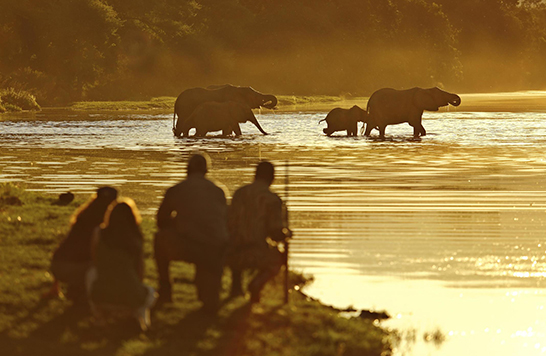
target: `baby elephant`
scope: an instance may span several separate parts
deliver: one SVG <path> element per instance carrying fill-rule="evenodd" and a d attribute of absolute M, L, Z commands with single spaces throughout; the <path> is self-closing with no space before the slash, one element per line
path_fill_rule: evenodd
<path fill-rule="evenodd" d="M 358 131 L 357 124 L 359 122 L 367 122 L 368 113 L 357 105 L 354 105 L 351 109 L 335 108 L 330 111 L 325 118 L 318 122 L 326 121 L 329 126 L 322 131 L 330 137 L 333 132 L 346 130 L 348 136 L 356 136 Z"/>
<path fill-rule="evenodd" d="M 232 101 L 225 102 L 207 102 L 199 105 L 189 117 L 181 125 L 181 132 L 183 136 L 187 136 L 191 128 L 196 128 L 195 136 L 204 136 L 209 132 L 222 131 L 223 135 L 231 135 L 232 131 L 237 136 L 241 135 L 241 130 L 239 124 L 249 121 L 255 125 L 265 136 L 267 134 L 259 124 L 250 107 L 241 103 Z"/>

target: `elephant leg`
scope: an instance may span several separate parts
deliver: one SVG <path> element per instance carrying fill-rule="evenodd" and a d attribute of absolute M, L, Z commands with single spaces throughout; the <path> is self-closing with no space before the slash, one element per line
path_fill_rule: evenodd
<path fill-rule="evenodd" d="M 350 136 L 357 136 L 358 128 L 358 126 L 356 122 L 353 124 L 351 124 L 347 130 L 347 135 Z"/>
<path fill-rule="evenodd" d="M 368 124 L 367 122 L 365 131 L 364 135 L 369 138 L 371 131 L 375 126 L 369 123 Z M 364 129 L 364 126 L 363 127 Z"/>
<path fill-rule="evenodd" d="M 380 139 L 384 139 L 385 137 L 385 130 L 386 126 L 385 125 L 382 125 L 378 126 L 379 133 L 379 137 Z"/>
<path fill-rule="evenodd" d="M 420 135 L 422 136 L 426 136 L 426 131 L 422 124 L 420 126 Z"/>
<path fill-rule="evenodd" d="M 414 130 L 413 133 L 414 138 L 416 138 L 420 136 L 426 136 L 426 131 L 422 125 L 422 124 L 418 123 L 420 124 L 418 124 L 414 126 L 413 127 Z"/>
<path fill-rule="evenodd" d="M 240 127 L 241 126 L 237 123 L 236 123 L 233 128 L 233 132 L 234 132 L 236 136 L 240 136 L 242 133 Z"/>

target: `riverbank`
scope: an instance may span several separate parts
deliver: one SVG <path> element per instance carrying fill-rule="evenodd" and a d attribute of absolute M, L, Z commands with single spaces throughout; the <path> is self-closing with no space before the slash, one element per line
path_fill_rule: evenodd
<path fill-rule="evenodd" d="M 144 110 L 163 110 L 172 112 L 177 97 L 156 97 L 146 101 L 84 101 L 74 103 L 67 108 L 76 111 L 121 111 Z M 338 96 L 331 96 L 321 95 L 309 96 L 287 95 L 278 95 L 278 104 L 276 110 L 284 111 L 299 110 L 324 106 L 345 101 L 346 98 Z M 366 101 L 368 98 L 352 98 L 351 101 L 355 100 Z"/>
<path fill-rule="evenodd" d="M 440 111 L 463 112 L 546 112 L 546 91 L 522 91 L 520 92 L 481 93 L 459 94 L 463 101 L 459 107 L 448 106 L 440 108 Z M 142 101 L 88 101 L 76 102 L 65 107 L 43 107 L 44 112 L 58 112 L 60 120 L 71 120 L 71 113 L 76 113 L 86 115 L 86 120 L 92 120 L 96 119 L 92 114 L 115 113 L 128 113 L 172 115 L 176 97 L 157 97 Z M 365 109 L 369 97 L 353 97 L 318 95 L 312 96 L 290 95 L 277 95 L 278 104 L 274 110 L 262 108 L 260 113 L 307 112 L 327 112 L 336 107 L 349 108 L 355 104 Z M 0 121 L 10 120 L 15 121 L 40 120 L 41 116 L 39 112 L 27 110 L 20 112 L 8 112 L 0 115 Z"/>
<path fill-rule="evenodd" d="M 446 107 L 439 110 L 458 111 L 463 112 L 470 111 L 491 112 L 495 111 L 504 112 L 525 112 L 536 111 L 541 112 L 546 111 L 546 91 L 534 91 L 487 93 L 472 93 L 460 94 L 463 103 L 458 107 Z M 329 111 L 335 107 L 349 107 L 353 105 L 358 105 L 364 108 L 369 97 L 349 97 L 320 95 L 312 96 L 278 95 L 278 104 L 276 110 L 280 112 L 301 111 Z M 171 113 L 176 97 L 159 97 L 144 101 L 112 101 L 78 102 L 68 107 L 75 111 L 119 111 L 142 110 L 162 110 Z M 264 113 L 271 110 L 263 109 Z"/>
<path fill-rule="evenodd" d="M 175 278 L 174 302 L 155 311 L 152 316 L 152 329 L 145 334 L 136 332 L 122 321 L 110 323 L 105 327 L 95 327 L 86 312 L 74 307 L 66 298 L 45 300 L 40 297 L 50 286 L 51 280 L 48 270 L 51 253 L 68 231 L 69 216 L 87 198 L 80 195 L 68 206 L 55 205 L 56 196 L 33 193 L 12 184 L 1 184 L 0 189 L 0 255 L 3 262 L 0 266 L 0 273 L 4 276 L 0 281 L 0 349 L 8 355 L 163 355 L 325 355 L 380 355 L 389 353 L 388 334 L 370 319 L 341 317 L 338 311 L 294 291 L 289 305 L 282 305 L 282 280 L 277 280 L 266 288 L 263 300 L 259 305 L 250 306 L 244 298 L 226 300 L 217 318 L 207 318 L 198 313 L 200 304 L 196 299 L 192 282 L 193 270 L 189 264 L 177 263 L 171 267 Z M 142 225 L 145 241 L 146 283 L 155 286 L 157 278 L 152 257 L 152 238 L 155 227 L 153 219 L 144 219 Z M 310 281 L 294 274 L 290 282 L 300 285 Z M 226 272 L 224 279 L 223 296 L 225 300 L 230 281 Z"/>

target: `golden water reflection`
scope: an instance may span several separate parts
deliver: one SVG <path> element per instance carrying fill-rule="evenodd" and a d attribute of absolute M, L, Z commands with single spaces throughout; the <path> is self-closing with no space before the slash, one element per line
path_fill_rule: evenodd
<path fill-rule="evenodd" d="M 388 140 L 383 142 L 361 138 L 325 137 L 317 123 L 325 114 L 306 112 L 261 115 L 257 118 L 271 135 L 263 137 L 249 126 L 243 126 L 244 137 L 233 139 L 218 138 L 176 140 L 170 134 L 170 115 L 135 117 L 58 120 L 0 122 L 0 181 L 23 181 L 29 189 L 57 193 L 69 190 L 86 195 L 101 185 L 114 185 L 124 195 L 133 197 L 144 215 L 153 216 L 165 189 L 184 178 L 187 158 L 196 150 L 207 151 L 212 159 L 211 177 L 224 185 L 229 192 L 252 179 L 255 163 L 262 158 L 272 160 L 278 166 L 274 189 L 284 197 L 285 163 L 289 165 L 289 197 L 291 227 L 295 232 L 290 258 L 291 267 L 315 275 L 316 282 L 305 291 L 332 305 L 385 310 L 396 317 L 384 324 L 409 333 L 398 346 L 398 355 L 446 355 L 490 352 L 499 355 L 531 355 L 545 352 L 546 343 L 541 340 L 546 331 L 545 299 L 546 247 L 543 236 L 546 219 L 546 115 L 533 113 L 451 113 L 429 114 L 423 123 L 430 134 L 418 142 L 412 141 L 410 126 L 400 125 L 387 129 Z M 439 330 L 445 337 L 439 348 L 431 342 L 420 342 L 425 334 L 432 335 Z"/>

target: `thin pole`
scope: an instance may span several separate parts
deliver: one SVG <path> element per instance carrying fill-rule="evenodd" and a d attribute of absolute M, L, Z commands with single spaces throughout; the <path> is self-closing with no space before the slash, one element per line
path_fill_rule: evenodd
<path fill-rule="evenodd" d="M 289 288 L 290 290 L 289 281 L 289 266 L 288 262 L 289 252 L 289 240 L 288 242 L 289 237 L 286 237 L 284 241 L 284 263 L 285 267 L 284 272 L 284 304 L 289 304 Z M 289 227 L 288 207 L 289 189 L 289 162 L 290 161 L 286 160 L 285 165 L 285 199 L 284 204 L 285 224 L 286 229 L 290 228 Z"/>

